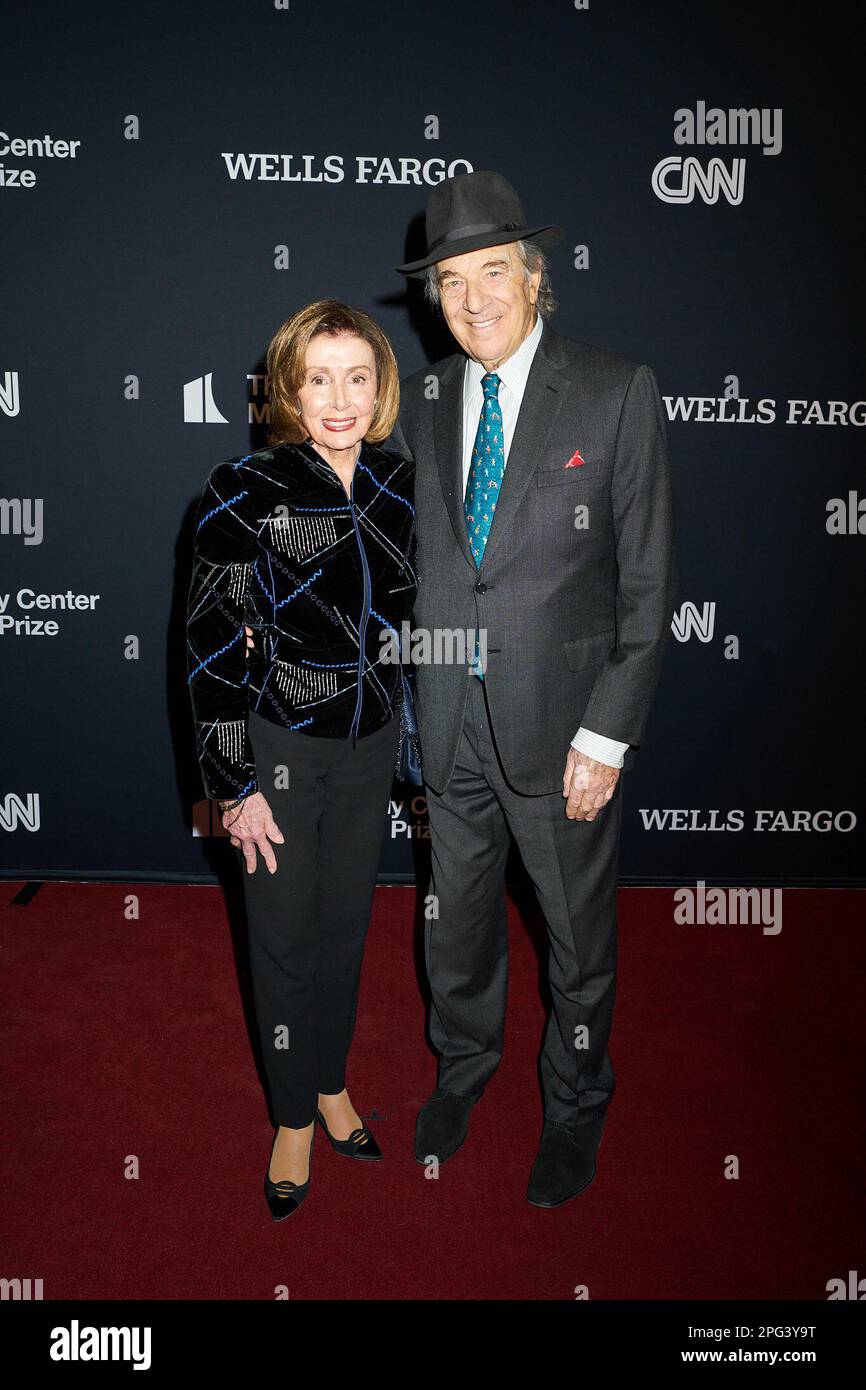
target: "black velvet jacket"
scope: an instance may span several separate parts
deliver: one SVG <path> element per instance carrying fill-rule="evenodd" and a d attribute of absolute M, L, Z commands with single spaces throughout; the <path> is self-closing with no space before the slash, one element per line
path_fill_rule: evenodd
<path fill-rule="evenodd" d="M 187 621 L 188 673 L 200 766 L 206 794 L 213 799 L 235 799 L 259 790 L 247 725 L 249 708 L 275 724 L 315 736 L 342 738 L 375 732 L 397 711 L 401 687 L 401 664 L 387 658 L 386 629 L 397 639 L 413 608 L 416 590 L 415 551 L 414 465 L 390 450 L 362 441 L 349 499 L 338 476 L 310 443 L 277 445 L 216 465 L 208 478 L 195 518 L 195 552 Z M 255 650 L 247 650 L 244 623 L 255 629 Z"/>

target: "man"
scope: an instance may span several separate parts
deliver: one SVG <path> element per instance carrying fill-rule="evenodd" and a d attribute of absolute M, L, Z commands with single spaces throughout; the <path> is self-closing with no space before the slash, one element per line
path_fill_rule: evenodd
<path fill-rule="evenodd" d="M 551 1208 L 590 1184 L 615 1081 L 608 1051 L 615 988 L 617 855 L 621 812 L 620 769 L 632 766 L 656 686 L 674 605 L 676 578 L 664 416 L 654 373 L 626 356 L 560 337 L 545 320 L 555 307 L 543 253 L 562 239 L 561 227 L 527 225 L 516 191 L 499 173 L 480 171 L 451 178 L 433 188 L 426 213 L 427 256 L 397 270 L 426 280 L 428 296 L 438 303 L 460 351 L 404 380 L 394 446 L 415 457 L 419 587 L 414 624 L 427 632 L 470 631 L 470 664 L 436 663 L 416 667 L 417 714 L 431 830 L 433 915 L 427 923 L 425 952 L 432 997 L 430 1032 L 439 1056 L 438 1086 L 417 1117 L 415 1158 L 448 1161 L 466 1138 L 469 1116 L 501 1059 L 507 974 L 504 869 L 511 835 L 536 889 L 550 939 L 549 977 L 553 1001 L 541 1058 L 545 1126 L 525 1196 L 532 1204 Z"/>

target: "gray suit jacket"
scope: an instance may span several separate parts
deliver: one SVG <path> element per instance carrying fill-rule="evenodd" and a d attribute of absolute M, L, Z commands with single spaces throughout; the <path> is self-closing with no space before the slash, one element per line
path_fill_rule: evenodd
<path fill-rule="evenodd" d="M 628 357 L 566 338 L 545 324 L 529 374 L 482 563 L 477 569 L 469 547 L 464 517 L 462 471 L 462 391 L 465 357 L 459 352 L 413 374 L 401 382 L 401 414 L 389 445 L 415 458 L 419 585 L 414 626 L 427 631 L 486 628 L 488 702 L 505 776 L 517 792 L 540 795 L 560 789 L 569 744 L 579 725 L 629 744 L 624 767 L 632 766 L 657 684 L 675 602 L 677 578 L 664 411 L 653 371 Z M 470 676 L 467 665 L 446 661 L 415 665 L 417 713 L 424 779 L 437 793 L 445 789 L 454 765 Z M 565 467 L 578 449 L 584 463 Z"/>

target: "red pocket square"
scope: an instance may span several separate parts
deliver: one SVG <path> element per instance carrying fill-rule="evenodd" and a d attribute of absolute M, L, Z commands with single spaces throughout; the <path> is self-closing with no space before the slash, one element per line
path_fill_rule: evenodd
<path fill-rule="evenodd" d="M 582 465 L 586 462 L 581 455 L 579 449 L 574 452 L 571 458 L 564 466 L 564 468 L 575 467 Z"/>

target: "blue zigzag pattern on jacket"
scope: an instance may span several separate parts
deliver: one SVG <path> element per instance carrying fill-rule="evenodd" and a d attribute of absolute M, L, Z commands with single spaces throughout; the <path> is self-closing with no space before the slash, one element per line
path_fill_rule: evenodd
<path fill-rule="evenodd" d="M 399 672 L 383 668 L 376 627 L 396 633 L 411 612 L 417 583 L 413 464 L 395 453 L 362 441 L 350 503 L 335 471 L 308 444 L 272 446 L 215 466 L 202 493 L 193 530 L 195 550 L 187 613 L 187 667 L 205 795 L 232 800 L 259 788 L 246 719 L 251 708 L 280 728 L 328 737 L 363 736 L 379 728 L 399 701 Z M 328 533 L 314 551 L 301 543 L 310 528 L 327 524 Z M 362 519 L 379 544 L 371 551 L 353 522 Z M 280 528 L 268 523 L 294 517 L 295 523 Z M 246 641 L 246 626 L 255 633 L 251 647 Z M 365 611 L 374 622 L 360 621 Z"/>

